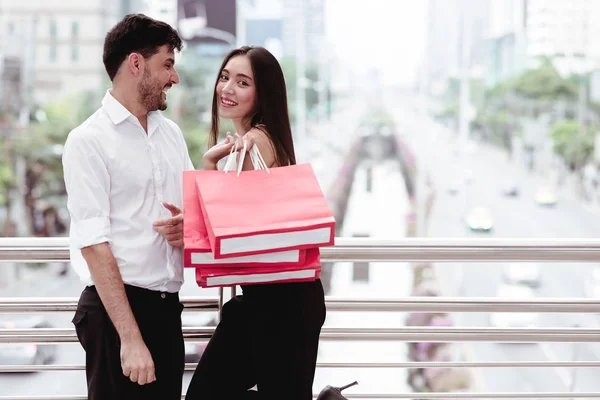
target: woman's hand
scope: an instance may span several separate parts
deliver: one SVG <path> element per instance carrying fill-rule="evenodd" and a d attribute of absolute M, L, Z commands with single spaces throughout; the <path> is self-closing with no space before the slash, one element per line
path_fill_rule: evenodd
<path fill-rule="evenodd" d="M 234 139 L 228 131 L 226 141 L 217 144 L 209 149 L 203 156 L 203 170 L 216 170 L 218 161 L 228 155 L 231 151 L 235 144 L 235 140 Z"/>

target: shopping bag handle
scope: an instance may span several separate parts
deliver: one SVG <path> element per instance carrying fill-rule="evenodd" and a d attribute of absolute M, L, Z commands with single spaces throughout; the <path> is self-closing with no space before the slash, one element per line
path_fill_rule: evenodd
<path fill-rule="evenodd" d="M 268 174 L 270 172 L 256 144 L 253 145 L 248 152 L 247 150 L 247 144 L 245 141 L 241 154 L 237 153 L 239 142 L 240 141 L 236 141 L 230 152 L 228 159 L 224 167 L 224 170 L 226 173 L 233 170 L 233 165 L 235 158 L 239 158 L 238 162 L 237 171 L 237 176 L 239 176 L 242 170 L 245 158 L 246 152 L 249 154 L 254 170 L 266 170 Z"/>
<path fill-rule="evenodd" d="M 269 173 L 270 173 L 269 169 L 256 144 L 254 144 L 250 150 L 248 154 L 250 155 L 252 163 L 255 169 L 259 169 L 266 170 L 268 174 Z"/>
<path fill-rule="evenodd" d="M 236 140 L 230 151 L 228 158 L 225 165 L 223 169 L 224 169 L 225 173 L 230 172 L 228 171 L 233 170 L 233 162 L 236 158 L 238 155 L 237 151 L 238 145 L 238 141 Z"/>

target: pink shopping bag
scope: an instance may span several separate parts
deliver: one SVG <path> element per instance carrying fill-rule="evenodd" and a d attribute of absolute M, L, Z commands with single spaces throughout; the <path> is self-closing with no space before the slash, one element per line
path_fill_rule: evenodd
<path fill-rule="evenodd" d="M 286 266 L 250 267 L 227 267 L 215 266 L 196 268 L 196 278 L 197 284 L 201 287 L 223 287 L 243 285 L 313 281 L 319 278 L 321 272 L 320 253 L 318 248 L 306 250 L 306 263 L 301 266 Z"/>
<path fill-rule="evenodd" d="M 237 267 L 242 266 L 251 267 L 274 266 L 296 266 L 305 264 L 305 251 L 297 249 L 272 253 L 221 259 L 217 259 L 213 256 L 197 193 L 196 177 L 204 171 L 184 171 L 183 180 L 183 204 L 184 226 L 184 266 L 194 268 L 217 265 L 224 267 Z"/>
<path fill-rule="evenodd" d="M 282 251 L 306 249 L 333 245 L 335 234 L 335 220 L 312 168 L 309 164 L 303 164 L 262 170 L 244 171 L 239 174 L 220 171 L 197 171 L 196 180 L 202 210 L 212 251 L 215 259 L 254 255 Z"/>

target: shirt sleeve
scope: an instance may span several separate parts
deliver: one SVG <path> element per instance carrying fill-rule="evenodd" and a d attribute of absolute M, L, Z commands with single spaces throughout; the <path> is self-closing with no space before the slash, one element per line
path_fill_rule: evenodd
<path fill-rule="evenodd" d="M 184 159 L 184 170 L 195 170 L 195 168 L 192 162 L 189 154 L 189 150 L 186 143 L 185 138 L 181 129 L 177 124 L 172 121 L 170 121 L 170 122 L 179 134 L 179 138 L 181 142 L 182 151 L 182 155 Z"/>
<path fill-rule="evenodd" d="M 110 183 L 110 177 L 104 160 L 97 146 L 91 137 L 83 132 L 73 131 L 69 136 L 65 145 L 62 158 L 65 184 L 68 197 L 67 204 L 71 219 L 71 243 L 78 249 L 110 241 L 110 203 L 109 199 Z"/>
<path fill-rule="evenodd" d="M 189 155 L 189 151 L 187 145 L 182 135 L 182 139 L 184 151 L 185 165 L 184 169 L 187 170 L 195 170 L 195 168 L 193 164 Z"/>

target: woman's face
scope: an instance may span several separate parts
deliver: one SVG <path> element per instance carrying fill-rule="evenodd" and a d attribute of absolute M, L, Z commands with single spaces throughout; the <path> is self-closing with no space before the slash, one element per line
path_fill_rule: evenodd
<path fill-rule="evenodd" d="M 216 95 L 218 103 L 218 111 L 220 117 L 230 119 L 242 119 L 250 115 L 254 107 L 255 98 L 256 92 L 254 78 L 249 58 L 241 55 L 230 59 L 220 74 L 216 88 Z"/>

